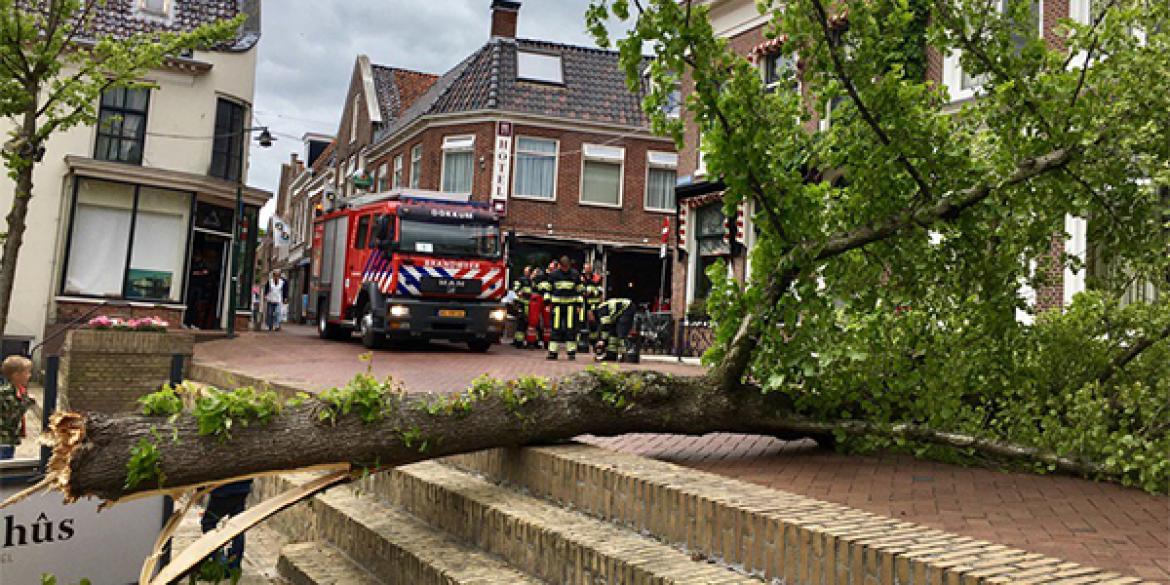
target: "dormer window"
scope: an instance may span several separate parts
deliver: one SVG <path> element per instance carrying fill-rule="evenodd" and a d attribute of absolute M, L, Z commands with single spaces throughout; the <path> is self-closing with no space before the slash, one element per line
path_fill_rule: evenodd
<path fill-rule="evenodd" d="M 172 0 L 137 0 L 138 11 L 143 14 L 160 18 L 168 18 L 170 15 Z"/>
<path fill-rule="evenodd" d="M 517 56 L 517 78 L 521 80 L 564 85 L 563 70 L 561 55 L 523 51 L 518 51 Z"/>

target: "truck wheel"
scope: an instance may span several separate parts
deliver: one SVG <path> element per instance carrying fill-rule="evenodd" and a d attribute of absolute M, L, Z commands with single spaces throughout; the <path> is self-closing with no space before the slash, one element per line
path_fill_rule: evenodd
<path fill-rule="evenodd" d="M 340 339 L 342 330 L 340 326 L 328 322 L 327 310 L 327 306 L 325 302 L 321 302 L 318 307 L 317 318 L 317 326 L 318 334 L 321 339 L 334 340 Z"/>
<path fill-rule="evenodd" d="M 363 346 L 370 350 L 379 349 L 383 346 L 382 340 L 382 336 L 377 333 L 373 326 L 373 313 L 372 306 L 368 302 L 362 304 L 361 309 L 358 313 L 359 316 L 357 325 Z"/>
<path fill-rule="evenodd" d="M 473 352 L 478 353 L 487 353 L 493 344 L 490 340 L 473 340 L 468 342 L 469 349 Z"/>

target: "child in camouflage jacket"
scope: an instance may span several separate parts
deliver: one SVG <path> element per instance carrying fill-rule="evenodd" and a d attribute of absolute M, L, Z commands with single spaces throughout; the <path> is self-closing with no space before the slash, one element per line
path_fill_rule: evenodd
<path fill-rule="evenodd" d="M 22 356 L 8 356 L 0 366 L 0 370 L 7 382 L 0 389 L 0 459 L 12 459 L 15 448 L 20 442 L 25 433 L 24 424 L 24 415 L 35 403 L 28 393 L 27 386 L 32 376 L 32 361 Z"/>

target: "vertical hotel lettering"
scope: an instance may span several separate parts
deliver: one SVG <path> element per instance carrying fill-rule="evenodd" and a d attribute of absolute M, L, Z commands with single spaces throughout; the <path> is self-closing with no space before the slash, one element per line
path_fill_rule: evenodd
<path fill-rule="evenodd" d="M 492 200 L 507 200 L 510 181 L 510 168 L 513 134 L 513 127 L 510 121 L 499 121 L 496 128 L 495 151 L 493 166 Z"/>

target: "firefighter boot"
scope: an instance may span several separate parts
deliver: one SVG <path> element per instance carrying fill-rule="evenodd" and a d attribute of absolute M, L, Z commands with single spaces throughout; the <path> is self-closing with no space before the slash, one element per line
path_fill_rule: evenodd
<path fill-rule="evenodd" d="M 558 348 L 556 342 L 551 342 L 548 346 L 548 353 L 546 359 L 554 361 L 558 359 Z"/>

